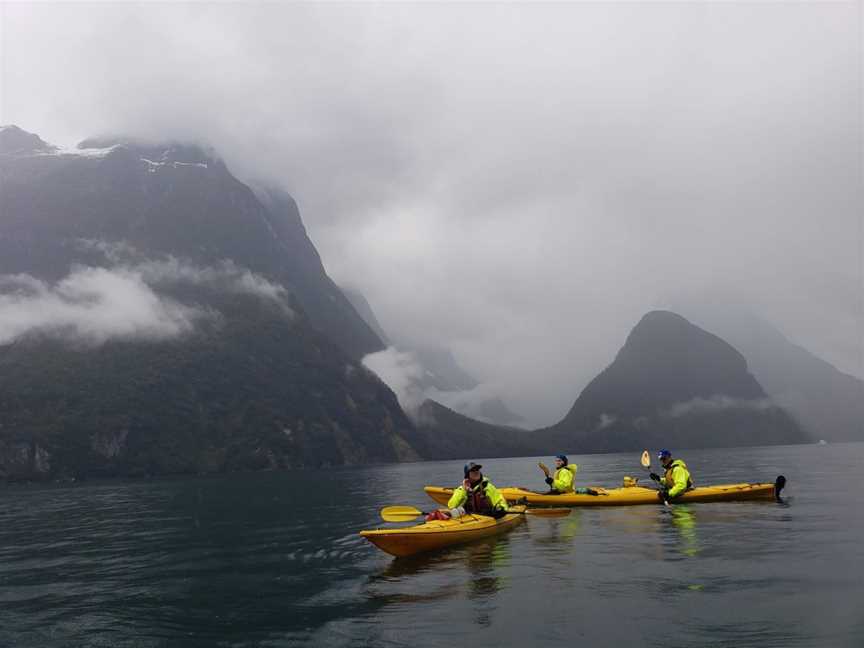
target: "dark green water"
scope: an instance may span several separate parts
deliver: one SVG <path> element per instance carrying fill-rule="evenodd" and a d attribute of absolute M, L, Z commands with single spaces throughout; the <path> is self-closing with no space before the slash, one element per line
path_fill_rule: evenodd
<path fill-rule="evenodd" d="M 530 646 L 553 640 L 558 645 L 824 647 L 864 647 L 864 508 L 861 501 L 864 444 L 681 452 L 699 484 L 772 479 L 781 472 L 789 478 L 786 503 L 723 503 L 579 510 L 562 520 L 532 518 L 501 538 L 412 559 L 393 560 L 357 536 L 358 529 L 380 526 L 377 510 L 392 503 L 432 507 L 421 491 L 423 484 L 455 484 L 461 477 L 461 461 L 124 483 L 108 482 L 59 487 L 17 487 L 0 490 L 0 646 L 431 646 L 452 644 Z M 573 457 L 580 465 L 577 482 L 616 485 L 624 474 L 639 475 L 638 454 Z M 535 459 L 486 460 L 484 472 L 497 484 L 542 485 Z"/>

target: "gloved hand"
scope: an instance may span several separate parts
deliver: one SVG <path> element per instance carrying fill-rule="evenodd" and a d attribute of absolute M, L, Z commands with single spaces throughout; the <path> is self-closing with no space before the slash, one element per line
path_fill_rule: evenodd
<path fill-rule="evenodd" d="M 553 478 L 547 476 L 544 481 L 549 485 L 551 486 L 553 482 Z"/>
<path fill-rule="evenodd" d="M 661 489 L 659 490 L 658 491 L 658 498 L 661 502 L 666 503 L 668 500 L 668 495 L 666 490 L 665 489 Z"/>
<path fill-rule="evenodd" d="M 658 482 L 661 480 L 660 479 L 659 475 L 653 472 L 652 471 L 649 475 L 650 478 L 654 481 Z"/>
<path fill-rule="evenodd" d="M 448 511 L 450 518 L 455 519 L 459 518 L 465 515 L 466 511 L 464 507 L 457 507 Z"/>

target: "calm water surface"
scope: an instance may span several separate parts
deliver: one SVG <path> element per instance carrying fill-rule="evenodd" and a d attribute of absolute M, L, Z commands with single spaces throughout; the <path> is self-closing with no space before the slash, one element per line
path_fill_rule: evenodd
<path fill-rule="evenodd" d="M 864 646 L 864 508 L 860 500 L 864 444 L 682 451 L 697 483 L 771 480 L 780 472 L 789 478 L 785 502 L 722 503 L 578 510 L 564 519 L 532 518 L 501 538 L 411 559 L 394 560 L 357 536 L 357 530 L 382 526 L 377 510 L 393 503 L 433 507 L 421 490 L 424 484 L 454 485 L 460 480 L 462 461 L 124 483 L 108 482 L 68 486 L 13 487 L 0 490 L 0 646 L 399 646 L 474 645 L 530 646 L 549 641 L 588 646 Z M 616 485 L 624 474 L 639 475 L 638 453 L 570 457 L 579 464 L 578 484 Z M 484 472 L 498 485 L 543 486 L 534 458 L 484 460 Z"/>

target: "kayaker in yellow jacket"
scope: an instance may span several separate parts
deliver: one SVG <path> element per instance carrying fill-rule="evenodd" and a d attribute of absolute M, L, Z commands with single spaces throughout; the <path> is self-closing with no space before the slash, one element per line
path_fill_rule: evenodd
<path fill-rule="evenodd" d="M 671 452 L 666 449 L 662 449 L 658 454 L 658 458 L 663 466 L 665 471 L 663 478 L 655 473 L 650 474 L 651 478 L 658 482 L 660 487 L 659 498 L 663 501 L 669 501 L 674 499 L 693 487 L 691 476 L 684 462 L 679 459 L 673 459 Z"/>
<path fill-rule="evenodd" d="M 447 504 L 451 517 L 458 517 L 467 513 L 474 513 L 499 518 L 506 514 L 508 506 L 506 501 L 497 489 L 488 479 L 484 478 L 481 472 L 482 466 L 473 462 L 464 465 L 464 479 L 462 483 L 454 492 Z"/>
<path fill-rule="evenodd" d="M 561 494 L 574 492 L 574 481 L 576 472 L 579 467 L 575 464 L 570 464 L 565 455 L 556 455 L 555 460 L 555 471 L 554 476 L 550 475 L 550 471 L 544 464 L 540 463 L 540 467 L 546 475 L 545 481 L 550 487 L 550 494 Z"/>
<path fill-rule="evenodd" d="M 546 476 L 545 481 L 550 486 L 550 490 L 547 494 L 553 495 L 574 493 L 581 494 L 598 495 L 596 491 L 590 488 L 574 488 L 575 475 L 579 466 L 570 463 L 565 455 L 556 455 L 555 460 L 556 470 L 554 476 L 550 475 L 550 470 L 542 462 L 538 464 Z"/>

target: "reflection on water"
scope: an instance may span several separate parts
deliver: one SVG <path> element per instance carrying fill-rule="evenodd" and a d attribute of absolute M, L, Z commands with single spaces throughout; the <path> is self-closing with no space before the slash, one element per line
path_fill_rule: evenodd
<path fill-rule="evenodd" d="M 367 595 L 382 606 L 393 605 L 418 604 L 455 599 L 464 597 L 473 602 L 475 612 L 474 621 L 480 625 L 489 623 L 489 614 L 484 603 L 511 585 L 507 571 L 511 561 L 511 551 L 508 535 L 503 535 L 456 547 L 425 554 L 391 560 L 381 573 L 369 575 Z M 412 587 L 409 591 L 403 591 L 403 585 L 413 583 L 412 578 L 427 573 L 432 573 L 446 578 L 445 582 L 432 581 L 433 587 L 420 590 Z M 454 580 L 454 571 L 459 573 Z"/>
<path fill-rule="evenodd" d="M 573 509 L 568 517 L 556 518 L 546 518 L 531 522 L 531 541 L 540 551 L 566 553 L 570 551 L 571 545 L 580 532 L 581 522 L 583 513 L 582 509 Z"/>
<path fill-rule="evenodd" d="M 509 539 L 504 536 L 485 546 L 470 549 L 467 556 L 468 577 L 470 585 L 467 596 L 469 601 L 473 601 L 475 622 L 483 627 L 491 625 L 490 610 L 494 608 L 494 596 L 509 587 L 509 580 L 507 574 L 511 556 Z"/>
<path fill-rule="evenodd" d="M 690 510 L 690 506 L 686 504 L 671 505 L 671 520 L 674 526 L 677 530 L 680 538 L 680 549 L 683 554 L 692 557 L 696 556 L 699 552 L 699 545 L 696 530 L 696 516 L 694 512 Z"/>

